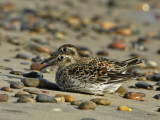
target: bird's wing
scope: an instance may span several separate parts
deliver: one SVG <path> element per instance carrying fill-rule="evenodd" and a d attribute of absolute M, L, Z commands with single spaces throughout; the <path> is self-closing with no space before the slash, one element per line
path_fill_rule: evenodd
<path fill-rule="evenodd" d="M 128 80 L 126 79 L 133 76 L 129 75 L 131 76 L 128 75 L 128 76 L 124 74 L 118 73 L 114 71 L 110 71 L 107 69 L 100 66 L 96 66 L 88 64 L 74 64 L 69 66 L 64 70 L 67 70 L 68 75 L 74 79 L 76 79 L 91 83 L 103 83 L 108 84 L 106 83 L 122 82 Z"/>

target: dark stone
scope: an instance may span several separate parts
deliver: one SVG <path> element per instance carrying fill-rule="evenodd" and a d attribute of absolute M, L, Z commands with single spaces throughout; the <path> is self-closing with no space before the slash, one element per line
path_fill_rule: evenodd
<path fill-rule="evenodd" d="M 53 103 L 57 103 L 57 101 L 54 97 L 44 94 L 39 94 L 38 96 L 37 94 L 36 101 L 39 102 L 46 102 Z"/>
<path fill-rule="evenodd" d="M 152 90 L 153 88 L 153 86 L 145 82 L 137 82 L 135 85 L 136 87 L 141 88 Z"/>
<path fill-rule="evenodd" d="M 24 78 L 25 77 L 32 78 L 43 78 L 43 74 L 36 72 L 32 72 L 28 73 L 23 73 Z"/>
<path fill-rule="evenodd" d="M 158 94 L 153 97 L 153 98 L 158 99 L 160 99 L 160 94 Z"/>

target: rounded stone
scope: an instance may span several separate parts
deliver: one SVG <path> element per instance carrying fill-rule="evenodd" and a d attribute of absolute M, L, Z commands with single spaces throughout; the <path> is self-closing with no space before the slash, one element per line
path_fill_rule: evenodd
<path fill-rule="evenodd" d="M 44 94 L 39 94 L 38 96 L 37 94 L 36 101 L 39 102 L 46 102 L 53 103 L 57 103 L 57 101 L 54 97 Z"/>
<path fill-rule="evenodd" d="M 125 106 L 121 106 L 117 108 L 118 110 L 123 111 L 127 111 L 132 112 L 132 109 L 128 107 Z"/>
<path fill-rule="evenodd" d="M 124 97 L 124 98 L 136 100 L 141 100 L 142 98 L 143 97 L 139 94 L 137 93 L 129 92 L 125 94 Z"/>
<path fill-rule="evenodd" d="M 153 88 L 153 86 L 145 82 L 137 82 L 135 85 L 136 87 L 141 88 L 152 90 Z"/>
<path fill-rule="evenodd" d="M 22 53 L 18 53 L 15 58 L 23 59 L 27 60 L 31 60 L 32 57 L 26 54 Z"/>
<path fill-rule="evenodd" d="M 31 64 L 30 67 L 31 70 L 36 70 L 41 71 L 41 68 L 45 66 L 47 64 L 42 64 L 39 62 L 35 62 Z"/>
<path fill-rule="evenodd" d="M 71 102 L 71 105 L 77 105 L 77 106 L 84 102 L 87 102 L 84 100 L 79 100 Z"/>
<path fill-rule="evenodd" d="M 10 74 L 19 75 L 19 76 L 23 76 L 23 72 L 19 71 L 11 71 Z"/>
<path fill-rule="evenodd" d="M 11 88 L 20 89 L 24 87 L 24 84 L 21 82 L 14 82 L 10 84 L 10 86 Z"/>
<path fill-rule="evenodd" d="M 160 94 L 158 94 L 154 96 L 154 98 L 160 100 Z"/>
<path fill-rule="evenodd" d="M 39 91 L 30 89 L 24 89 L 22 90 L 31 94 L 39 94 Z"/>
<path fill-rule="evenodd" d="M 115 49 L 124 50 L 125 49 L 125 45 L 121 43 L 117 42 L 113 42 L 115 43 L 111 43 L 109 46 L 109 48 Z"/>
<path fill-rule="evenodd" d="M 122 86 L 120 86 L 115 92 L 119 94 L 124 95 L 127 91 L 127 89 Z"/>
<path fill-rule="evenodd" d="M 82 103 L 77 107 L 80 109 L 87 110 L 88 109 L 95 110 L 96 106 L 96 103 L 91 101 L 87 101 Z"/>
<path fill-rule="evenodd" d="M 156 90 L 160 91 L 160 87 L 157 87 Z"/>
<path fill-rule="evenodd" d="M 23 76 L 29 78 L 43 78 L 43 74 L 36 72 L 31 72 L 29 73 L 23 73 Z"/>
<path fill-rule="evenodd" d="M 145 77 L 140 77 L 136 80 L 141 81 L 146 81 L 148 79 Z"/>
<path fill-rule="evenodd" d="M 26 86 L 31 87 L 37 87 L 38 86 L 40 82 L 39 83 L 39 79 L 35 78 L 25 78 L 20 81 Z"/>
<path fill-rule="evenodd" d="M 160 108 L 159 107 L 157 111 L 160 112 Z"/>
<path fill-rule="evenodd" d="M 96 54 L 100 56 L 108 56 L 110 54 L 106 51 L 98 51 Z"/>
<path fill-rule="evenodd" d="M 0 94 L 0 102 L 7 102 L 9 97 L 8 94 Z"/>
<path fill-rule="evenodd" d="M 2 87 L 1 90 L 8 92 L 13 92 L 13 89 L 9 87 Z"/>
<path fill-rule="evenodd" d="M 27 96 L 22 96 L 16 101 L 22 103 L 32 102 L 36 102 L 37 101 L 32 98 Z"/>
<path fill-rule="evenodd" d="M 96 99 L 91 99 L 91 101 L 96 103 L 98 105 L 106 105 L 106 106 L 111 104 L 111 101 L 107 99 L 99 98 L 94 98 Z"/>
<path fill-rule="evenodd" d="M 65 102 L 65 98 L 61 96 L 62 97 L 56 97 L 54 98 L 58 101 L 56 102 Z"/>
<path fill-rule="evenodd" d="M 26 96 L 29 97 L 34 98 L 34 96 L 33 95 L 28 93 L 29 92 L 22 91 L 20 91 L 16 93 L 15 96 L 16 97 Z"/>
<path fill-rule="evenodd" d="M 72 102 L 76 100 L 71 96 L 69 95 L 60 94 L 56 94 L 55 97 L 64 97 L 65 98 L 65 102 Z"/>

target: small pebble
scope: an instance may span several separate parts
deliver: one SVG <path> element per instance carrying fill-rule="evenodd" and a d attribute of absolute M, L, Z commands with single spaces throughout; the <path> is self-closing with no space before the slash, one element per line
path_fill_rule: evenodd
<path fill-rule="evenodd" d="M 2 87 L 1 90 L 8 92 L 13 92 L 13 89 L 9 87 Z"/>
<path fill-rule="evenodd" d="M 136 80 L 141 81 L 146 81 L 148 79 L 145 77 L 140 77 Z"/>
<path fill-rule="evenodd" d="M 79 100 L 71 102 L 71 105 L 77 105 L 77 106 L 84 102 L 87 102 L 84 100 Z"/>
<path fill-rule="evenodd" d="M 35 78 L 25 78 L 20 81 L 26 86 L 29 87 L 37 87 L 39 84 L 39 79 Z"/>
<path fill-rule="evenodd" d="M 119 34 L 126 36 L 128 36 L 132 34 L 132 32 L 130 28 L 119 28 L 116 32 Z"/>
<path fill-rule="evenodd" d="M 23 73 L 24 78 L 25 77 L 32 78 L 43 78 L 43 74 L 36 72 L 32 72 L 28 73 Z"/>
<path fill-rule="evenodd" d="M 27 60 L 31 60 L 32 57 L 28 55 L 23 53 L 18 53 L 20 54 L 17 54 L 15 58 L 23 59 Z"/>
<path fill-rule="evenodd" d="M 87 110 L 88 109 L 95 110 L 96 106 L 95 102 L 89 101 L 87 101 L 82 103 L 77 107 L 80 109 Z"/>
<path fill-rule="evenodd" d="M 33 95 L 28 93 L 29 92 L 22 91 L 20 91 L 16 93 L 15 96 L 16 97 L 26 96 L 29 97 L 34 98 L 34 96 Z"/>
<path fill-rule="evenodd" d="M 40 93 L 39 91 L 30 89 L 23 89 L 23 91 L 28 92 L 30 94 L 36 94 L 36 95 Z"/>
<path fill-rule="evenodd" d="M 118 106 L 118 110 L 123 111 L 127 111 L 132 112 L 132 109 L 128 107 L 124 106 L 120 106 L 119 108 Z"/>
<path fill-rule="evenodd" d="M 122 86 L 120 86 L 115 92 L 119 94 L 124 95 L 127 91 L 127 89 Z"/>
<path fill-rule="evenodd" d="M 71 96 L 69 95 L 60 94 L 56 94 L 55 97 L 64 97 L 65 98 L 65 102 L 72 102 L 76 100 Z"/>
<path fill-rule="evenodd" d="M 24 87 L 24 84 L 21 82 L 14 82 L 10 84 L 10 86 L 11 88 L 20 89 Z"/>
<path fill-rule="evenodd" d="M 45 66 L 45 64 L 41 64 L 40 62 L 35 62 L 31 64 L 30 67 L 31 70 L 36 70 L 41 71 L 41 68 Z"/>
<path fill-rule="evenodd" d="M 50 94 L 50 92 L 48 91 L 41 91 L 46 94 Z"/>
<path fill-rule="evenodd" d="M 160 100 L 160 94 L 158 94 L 153 97 L 154 98 Z"/>
<path fill-rule="evenodd" d="M 160 91 L 160 87 L 157 87 L 156 90 Z"/>
<path fill-rule="evenodd" d="M 115 49 L 124 50 L 125 49 L 125 45 L 121 43 L 117 42 L 113 42 L 115 43 L 111 43 L 109 46 L 109 48 Z"/>
<path fill-rule="evenodd" d="M 157 111 L 160 112 L 160 108 L 159 107 Z"/>
<path fill-rule="evenodd" d="M 36 98 L 36 101 L 39 102 L 44 102 L 57 103 L 57 101 L 54 97 L 44 94 L 38 94 Z"/>
<path fill-rule="evenodd" d="M 65 102 L 65 98 L 63 97 L 56 97 L 54 98 L 58 101 L 56 102 Z"/>
<path fill-rule="evenodd" d="M 124 98 L 136 100 L 141 100 L 142 98 L 143 97 L 139 94 L 137 93 L 129 92 L 125 94 L 124 97 Z"/>
<path fill-rule="evenodd" d="M 106 105 L 106 106 L 111 104 L 111 101 L 107 99 L 97 98 L 93 99 L 91 99 L 91 101 L 96 103 L 98 105 Z"/>
<path fill-rule="evenodd" d="M 10 74 L 19 75 L 19 76 L 23 76 L 23 72 L 19 71 L 11 71 Z"/>
<path fill-rule="evenodd" d="M 96 54 L 100 56 L 108 56 L 110 54 L 106 51 L 98 51 Z"/>
<path fill-rule="evenodd" d="M 141 88 L 152 90 L 153 88 L 153 86 L 145 82 L 137 82 L 135 85 L 136 87 Z"/>
<path fill-rule="evenodd" d="M 9 97 L 8 94 L 0 94 L 0 102 L 7 102 Z"/>
<path fill-rule="evenodd" d="M 32 98 L 27 96 L 22 96 L 16 101 L 22 103 L 32 102 L 36 102 L 37 101 Z"/>

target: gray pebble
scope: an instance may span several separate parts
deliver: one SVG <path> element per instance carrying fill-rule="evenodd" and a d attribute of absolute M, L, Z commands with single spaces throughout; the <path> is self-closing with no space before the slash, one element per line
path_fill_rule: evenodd
<path fill-rule="evenodd" d="M 152 90 L 153 88 L 153 86 L 145 82 L 137 82 L 135 85 L 136 87 L 141 88 Z"/>
<path fill-rule="evenodd" d="M 11 88 L 20 89 L 24 87 L 24 84 L 21 82 L 14 82 L 10 84 L 10 86 Z"/>
<path fill-rule="evenodd" d="M 37 94 L 36 101 L 39 102 L 46 102 L 53 103 L 57 103 L 57 101 L 54 97 L 44 94 L 39 94 L 38 96 Z"/>

